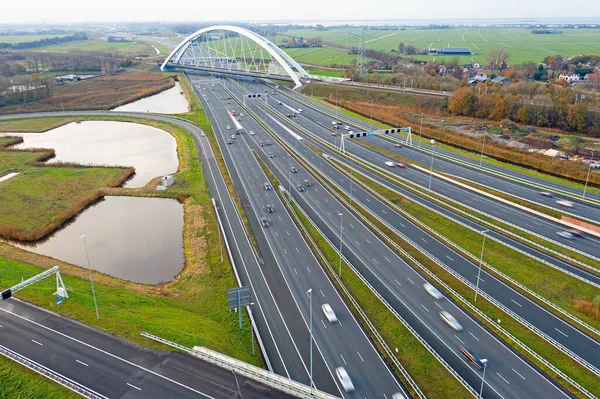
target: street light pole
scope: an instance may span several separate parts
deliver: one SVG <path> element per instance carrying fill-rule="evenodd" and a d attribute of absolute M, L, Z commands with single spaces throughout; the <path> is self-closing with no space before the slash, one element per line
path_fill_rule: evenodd
<path fill-rule="evenodd" d="M 310 316 L 309 319 L 310 341 L 310 377 L 311 395 L 313 392 L 313 366 L 312 353 L 313 339 L 312 318 L 312 288 L 306 292 L 309 297 L 309 307 L 310 311 L 309 312 Z"/>
<path fill-rule="evenodd" d="M 84 241 L 84 245 L 86 254 L 86 258 L 88 266 L 89 273 L 91 285 L 93 296 L 96 314 L 98 320 L 100 319 L 99 316 L 98 308 L 97 303 L 94 286 L 91 268 L 90 265 L 88 252 L 86 239 L 85 235 L 80 236 Z"/>
<path fill-rule="evenodd" d="M 420 122 L 419 139 L 419 147 L 421 146 L 422 134 L 422 125 L 423 117 L 423 113 L 419 114 L 421 115 Z"/>
<path fill-rule="evenodd" d="M 339 258 L 339 270 L 338 275 L 341 279 L 341 271 L 342 259 L 343 239 L 343 213 L 338 212 L 338 216 L 340 216 L 340 246 L 339 253 L 340 251 Z"/>
<path fill-rule="evenodd" d="M 588 171 L 584 188 L 582 197 L 585 198 L 586 191 L 588 183 L 591 167 L 593 160 L 594 150 L 592 147 L 592 153 L 590 162 L 588 166 Z"/>
<path fill-rule="evenodd" d="M 482 260 L 484 252 L 484 249 L 486 234 L 489 230 L 485 230 L 481 232 L 483 236 L 482 248 L 480 257 L 479 268 L 477 278 L 476 288 L 474 301 L 478 300 L 477 299 L 479 286 L 480 276 L 482 265 Z"/>
<path fill-rule="evenodd" d="M 479 397 L 482 398 L 482 393 L 484 385 L 485 373 L 488 359 L 481 359 L 480 361 L 484 364 L 484 368 L 482 378 L 482 382 L 480 390 Z"/>
<path fill-rule="evenodd" d="M 430 140 L 432 147 L 431 159 L 430 176 L 428 190 L 429 191 L 431 191 L 432 176 L 432 172 L 434 155 L 434 150 L 435 140 L 433 139 Z"/>
<path fill-rule="evenodd" d="M 288 153 L 288 190 L 290 198 L 291 198 L 292 195 L 291 190 L 291 154 Z"/>
<path fill-rule="evenodd" d="M 482 160 L 484 152 L 484 148 L 486 132 L 487 129 L 484 130 L 484 131 L 482 143 L 482 147 L 480 159 L 480 163 L 479 165 L 481 168 L 482 164 Z"/>

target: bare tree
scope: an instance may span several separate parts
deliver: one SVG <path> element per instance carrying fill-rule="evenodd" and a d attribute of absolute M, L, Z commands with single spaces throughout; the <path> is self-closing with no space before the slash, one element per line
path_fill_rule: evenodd
<path fill-rule="evenodd" d="M 510 59 L 511 55 L 509 51 L 505 49 L 500 48 L 498 49 L 493 49 L 489 51 L 486 55 L 486 62 L 489 68 L 495 71 L 498 71 L 506 67 L 509 59 Z"/>

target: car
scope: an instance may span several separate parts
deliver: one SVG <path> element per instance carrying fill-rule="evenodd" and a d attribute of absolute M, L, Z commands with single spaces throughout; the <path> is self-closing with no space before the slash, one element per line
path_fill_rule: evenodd
<path fill-rule="evenodd" d="M 298 173 L 298 171 L 293 165 L 290 169 L 292 173 Z"/>
<path fill-rule="evenodd" d="M 265 182 L 263 185 L 264 188 L 266 188 L 264 189 L 268 191 L 272 189 L 271 185 L 269 184 L 271 183 Z"/>
<path fill-rule="evenodd" d="M 329 304 L 326 303 L 322 305 L 322 310 L 325 316 L 330 323 L 334 323 L 338 321 L 338 320 L 335 313 L 332 308 Z"/>
<path fill-rule="evenodd" d="M 574 229 L 569 229 L 568 232 L 579 238 L 585 238 L 585 237 L 584 233 L 578 230 Z"/>
<path fill-rule="evenodd" d="M 228 125 L 226 126 L 227 130 L 231 130 L 231 125 Z"/>
<path fill-rule="evenodd" d="M 282 102 L 280 101 L 279 100 L 278 105 L 282 105 Z"/>
<path fill-rule="evenodd" d="M 287 116 L 289 118 L 293 117 L 292 116 L 292 114 L 288 113 Z"/>
<path fill-rule="evenodd" d="M 572 240 L 576 237 L 571 232 L 567 231 L 559 231 L 555 233 L 563 238 L 571 240 Z"/>
<path fill-rule="evenodd" d="M 353 134 L 354 133 L 351 129 L 350 131 L 349 129 L 348 134 Z"/>
<path fill-rule="evenodd" d="M 337 377 L 344 390 L 347 392 L 351 392 L 355 389 L 351 379 L 350 378 L 344 367 L 338 367 L 335 371 Z"/>
<path fill-rule="evenodd" d="M 249 133 L 250 135 L 254 135 L 255 134 L 254 131 L 250 131 Z"/>
<path fill-rule="evenodd" d="M 234 135 L 231 136 L 232 139 L 236 139 L 236 136 Z"/>
<path fill-rule="evenodd" d="M 335 124 L 334 129 L 339 129 L 339 127 L 340 126 L 336 125 Z"/>
<path fill-rule="evenodd" d="M 274 154 L 269 152 L 268 155 L 269 158 L 274 158 Z"/>
<path fill-rule="evenodd" d="M 270 146 L 271 144 L 271 142 L 267 140 L 266 143 L 267 146 Z"/>
<path fill-rule="evenodd" d="M 204 137 L 206 136 L 204 132 L 201 132 L 201 136 Z"/>
<path fill-rule="evenodd" d="M 297 188 L 299 192 L 304 192 L 305 190 L 304 185 L 303 187 L 300 183 L 299 185 L 298 183 Z"/>
<path fill-rule="evenodd" d="M 235 134 L 238 135 L 240 134 L 240 130 L 238 129 L 236 129 Z"/>
<path fill-rule="evenodd" d="M 267 212 L 271 213 L 275 212 L 274 211 L 273 205 L 269 204 L 267 204 L 266 207 Z"/>
<path fill-rule="evenodd" d="M 325 153 L 322 153 L 322 156 L 326 159 L 330 159 L 331 157 L 331 156 Z"/>
<path fill-rule="evenodd" d="M 477 368 L 479 369 L 483 369 L 484 365 L 479 356 L 472 351 L 469 350 L 463 347 L 460 347 L 460 350 L 468 361 Z"/>
<path fill-rule="evenodd" d="M 227 144 L 232 144 L 233 143 L 231 139 L 228 139 Z"/>
<path fill-rule="evenodd" d="M 261 147 L 265 145 L 264 144 L 263 141 L 260 141 L 259 144 Z"/>
<path fill-rule="evenodd" d="M 401 144 L 398 143 L 396 144 L 395 145 L 396 148 L 401 148 Z"/>
<path fill-rule="evenodd" d="M 332 121 L 331 124 L 335 126 L 337 126 L 337 121 Z"/>
<path fill-rule="evenodd" d="M 334 131 L 332 134 L 333 137 L 336 137 L 337 135 L 336 131 L 335 133 Z"/>
<path fill-rule="evenodd" d="M 241 121 L 241 117 L 238 117 L 238 121 Z"/>
<path fill-rule="evenodd" d="M 345 127 L 344 125 L 344 130 L 350 131 L 351 130 L 350 126 L 346 125 Z"/>
<path fill-rule="evenodd" d="M 436 299 L 441 299 L 443 296 L 439 290 L 431 284 L 429 283 L 425 283 L 424 282 L 423 287 L 429 295 Z"/>
<path fill-rule="evenodd" d="M 385 164 L 385 165 L 389 167 L 393 167 L 397 165 L 395 163 L 390 161 L 386 161 Z"/>
<path fill-rule="evenodd" d="M 301 109 L 297 109 L 298 114 L 299 113 L 302 113 L 304 111 Z"/>
<path fill-rule="evenodd" d="M 549 197 L 549 198 L 553 197 L 553 194 L 551 192 L 543 191 L 539 193 L 541 194 L 540 195 L 545 197 Z"/>
<path fill-rule="evenodd" d="M 274 95 L 277 93 L 274 91 L 272 91 L 271 94 Z"/>
<path fill-rule="evenodd" d="M 261 223 L 263 227 L 267 227 L 269 226 L 269 222 L 268 219 L 264 218 L 261 218 Z"/>
<path fill-rule="evenodd" d="M 306 179 L 304 180 L 304 184 L 306 187 L 310 187 L 312 185 L 310 181 Z"/>
<path fill-rule="evenodd" d="M 397 392 L 399 393 L 396 393 L 392 394 L 392 399 L 407 399 L 405 395 L 401 393 Z"/>
<path fill-rule="evenodd" d="M 404 163 L 397 163 L 397 166 L 401 168 L 405 168 L 406 167 Z"/>
<path fill-rule="evenodd" d="M 557 200 L 556 203 L 560 205 L 565 207 L 572 208 L 574 204 L 573 203 L 573 202 L 565 200 Z"/>
<path fill-rule="evenodd" d="M 240 117 L 244 117 L 244 114 L 242 113 L 240 113 Z"/>
<path fill-rule="evenodd" d="M 457 331 L 461 331 L 464 329 L 463 328 L 459 322 L 448 312 L 444 310 L 439 313 L 442 320 L 452 328 Z"/>
<path fill-rule="evenodd" d="M 267 90 L 265 89 L 264 88 L 263 92 L 267 93 Z"/>

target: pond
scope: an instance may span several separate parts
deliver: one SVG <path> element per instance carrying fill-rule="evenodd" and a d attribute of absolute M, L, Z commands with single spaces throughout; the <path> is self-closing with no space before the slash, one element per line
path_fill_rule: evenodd
<path fill-rule="evenodd" d="M 1 135 L 23 136 L 24 142 L 12 148 L 53 148 L 57 156 L 48 162 L 75 162 L 86 165 L 105 165 L 134 166 L 137 173 L 123 185 L 129 188 L 142 187 L 155 177 L 176 173 L 178 166 L 176 139 L 168 133 L 160 129 L 145 125 L 123 122 L 101 121 L 86 121 L 79 123 L 71 123 L 43 133 L 7 133 Z"/>
<path fill-rule="evenodd" d="M 188 102 L 183 93 L 180 83 L 176 82 L 174 87 L 166 90 L 154 95 L 115 108 L 111 111 L 132 112 L 146 112 L 168 114 L 173 114 L 184 113 L 188 111 Z"/>
<path fill-rule="evenodd" d="M 182 268 L 184 264 L 183 241 L 182 237 L 183 225 L 183 206 L 175 200 L 158 198 L 112 197 L 108 196 L 79 215 L 74 221 L 45 240 L 32 246 L 28 245 L 16 245 L 29 251 L 48 256 L 86 268 L 87 264 L 84 243 L 80 236 L 85 235 L 91 268 L 118 278 L 146 284 L 156 284 L 172 281 Z"/>

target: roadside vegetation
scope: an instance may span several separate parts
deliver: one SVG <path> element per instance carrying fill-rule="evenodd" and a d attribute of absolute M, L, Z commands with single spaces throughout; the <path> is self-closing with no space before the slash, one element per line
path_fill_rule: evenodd
<path fill-rule="evenodd" d="M 29 118 L 4 120 L 0 120 L 0 132 L 9 132 L 13 133 L 20 132 L 38 133 L 45 132 L 72 122 L 78 122 L 80 119 L 73 117 L 50 117 L 48 118 Z"/>

